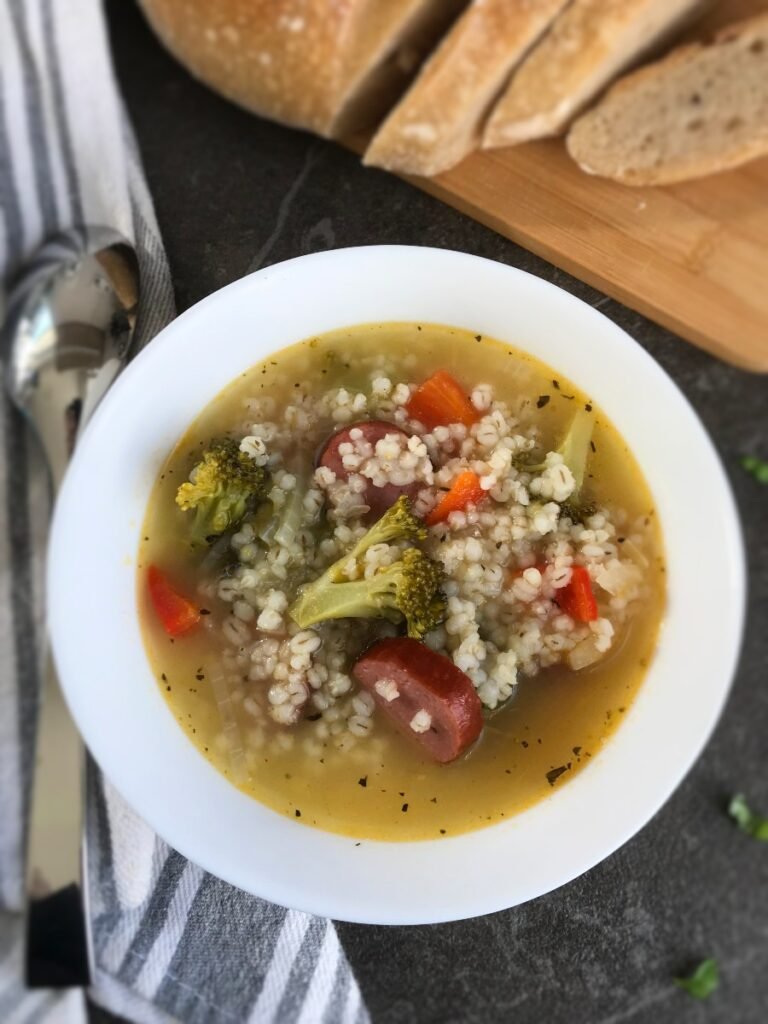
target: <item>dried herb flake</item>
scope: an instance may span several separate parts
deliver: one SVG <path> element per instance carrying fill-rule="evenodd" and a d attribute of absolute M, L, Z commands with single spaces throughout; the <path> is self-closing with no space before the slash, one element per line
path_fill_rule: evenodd
<path fill-rule="evenodd" d="M 547 772 L 546 777 L 550 785 L 553 786 L 558 778 L 568 770 L 567 765 L 562 765 Z"/>

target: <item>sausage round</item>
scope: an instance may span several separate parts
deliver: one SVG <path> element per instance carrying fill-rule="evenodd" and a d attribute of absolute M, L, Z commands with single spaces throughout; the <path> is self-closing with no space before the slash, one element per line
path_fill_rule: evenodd
<path fill-rule="evenodd" d="M 318 458 L 318 465 L 331 469 L 338 479 L 346 481 L 352 472 L 344 467 L 342 457 L 339 453 L 339 446 L 346 442 L 352 443 L 350 433 L 354 428 L 362 431 L 364 439 L 374 447 L 378 441 L 388 435 L 398 435 L 409 437 L 407 433 L 394 424 L 383 421 L 370 420 L 353 424 L 333 434 L 326 443 Z M 394 504 L 402 494 L 413 500 L 425 484 L 418 481 L 403 485 L 390 483 L 380 487 L 367 480 L 364 494 L 364 500 L 371 510 L 369 518 L 373 520 L 380 518 L 389 507 Z"/>
<path fill-rule="evenodd" d="M 432 650 L 422 642 L 409 638 L 383 639 L 368 649 L 351 670 L 358 682 L 370 692 L 376 703 L 402 732 L 419 742 L 424 750 L 438 762 L 447 763 L 460 756 L 479 736 L 483 727 L 481 703 L 471 679 L 447 657 Z"/>

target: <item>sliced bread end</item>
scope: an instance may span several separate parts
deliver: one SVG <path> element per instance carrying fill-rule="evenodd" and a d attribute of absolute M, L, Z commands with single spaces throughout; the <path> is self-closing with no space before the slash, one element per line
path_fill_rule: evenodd
<path fill-rule="evenodd" d="M 632 185 L 669 184 L 729 169 L 768 152 L 768 12 L 724 28 L 710 43 L 680 47 L 662 60 L 630 74 L 613 86 L 601 102 L 575 122 L 567 137 L 568 152 L 585 171 Z"/>

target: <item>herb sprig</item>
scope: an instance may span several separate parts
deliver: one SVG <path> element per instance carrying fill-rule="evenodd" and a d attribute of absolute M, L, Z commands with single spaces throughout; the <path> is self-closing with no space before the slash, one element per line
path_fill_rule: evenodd
<path fill-rule="evenodd" d="M 703 961 L 695 968 L 691 974 L 685 977 L 678 977 L 674 979 L 676 985 L 688 993 L 691 997 L 701 1000 L 708 998 L 719 986 L 719 969 L 715 959 L 710 958 Z"/>
<path fill-rule="evenodd" d="M 768 819 L 753 811 L 749 806 L 744 794 L 737 794 L 732 797 L 728 807 L 728 813 L 735 822 L 740 830 L 758 840 L 768 842 Z"/>

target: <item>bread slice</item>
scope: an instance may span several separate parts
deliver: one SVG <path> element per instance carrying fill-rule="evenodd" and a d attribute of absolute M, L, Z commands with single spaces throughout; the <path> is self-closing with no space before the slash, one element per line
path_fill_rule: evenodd
<path fill-rule="evenodd" d="M 710 44 L 694 44 L 677 49 L 661 61 L 636 71 L 614 85 L 598 106 L 575 122 L 567 138 L 568 151 L 584 170 L 632 185 L 668 184 L 721 171 L 768 153 L 768 12 L 720 30 Z"/>
<path fill-rule="evenodd" d="M 376 134 L 363 158 L 365 163 L 404 173 L 432 176 L 456 164 L 477 145 L 482 123 L 491 105 L 505 84 L 512 69 L 565 5 L 568 0 L 474 0 L 424 67 L 412 86 Z"/>
<path fill-rule="evenodd" d="M 404 52 L 417 61 L 467 0 L 247 0 L 139 0 L 149 22 L 171 53 L 201 80 L 231 100 L 260 115 L 327 136 L 337 135 L 381 114 L 383 106 L 412 77 L 415 69 L 402 59 Z"/>
<path fill-rule="evenodd" d="M 378 123 L 403 92 L 439 39 L 466 4 L 467 0 L 368 0 L 358 5 L 350 27 L 349 40 L 341 58 L 334 101 L 335 113 L 328 134 L 339 137 L 368 128 Z"/>
<path fill-rule="evenodd" d="M 703 6 L 702 0 L 575 0 L 557 20 L 548 34 L 520 67 L 488 120 L 483 139 L 483 148 L 496 148 L 560 133 L 576 113 L 598 94 L 613 77 L 634 62 L 650 48 L 682 25 Z"/>

